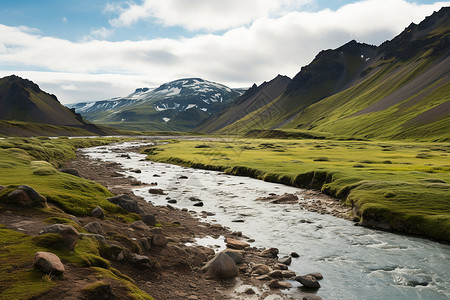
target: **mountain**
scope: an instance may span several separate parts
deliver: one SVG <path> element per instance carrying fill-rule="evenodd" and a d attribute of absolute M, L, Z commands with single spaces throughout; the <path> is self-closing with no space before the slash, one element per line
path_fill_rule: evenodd
<path fill-rule="evenodd" d="M 219 130 L 229 125 L 271 102 L 283 93 L 291 81 L 290 77 L 279 75 L 277 77 L 268 82 L 264 82 L 259 87 L 255 84 L 242 95 L 235 100 L 232 104 L 219 114 L 212 116 L 199 125 L 195 130 L 199 132 L 211 133 Z"/>
<path fill-rule="evenodd" d="M 449 35 L 450 29 L 449 7 L 440 10 L 417 25 L 412 23 L 401 34 L 377 47 L 352 41 L 334 50 L 321 51 L 310 64 L 302 68 L 286 88 L 281 96 L 225 127 L 217 126 L 217 133 L 243 133 L 253 130 L 283 130 L 291 132 L 301 132 L 310 131 L 326 133 L 334 136 L 348 138 L 383 138 L 392 139 L 399 138 L 441 140 L 450 140 L 450 87 L 449 83 L 450 61 L 449 55 L 450 49 Z M 216 126 L 211 123 L 210 128 Z"/>
<path fill-rule="evenodd" d="M 1 133 L 13 134 L 16 129 L 25 135 L 28 131 L 37 134 L 44 129 L 44 132 L 66 133 L 66 135 L 93 134 L 109 134 L 111 132 L 84 121 L 81 115 L 77 114 L 73 111 L 61 105 L 56 96 L 45 92 L 40 89 L 38 85 L 26 79 L 13 75 L 0 79 L 0 118 L 1 122 L 0 127 Z M 30 130 L 25 129 L 29 124 Z M 58 127 L 51 127 L 50 125 Z"/>
<path fill-rule="evenodd" d="M 199 78 L 185 78 L 162 84 L 157 89 L 140 88 L 126 97 L 93 102 L 87 102 L 67 105 L 92 122 L 106 124 L 122 128 L 127 128 L 153 130 L 188 130 L 193 128 L 213 114 L 221 110 L 229 103 L 242 94 L 241 90 L 232 89 L 224 85 Z"/>

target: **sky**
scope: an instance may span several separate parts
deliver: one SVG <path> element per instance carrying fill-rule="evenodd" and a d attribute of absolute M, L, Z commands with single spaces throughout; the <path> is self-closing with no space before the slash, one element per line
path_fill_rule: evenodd
<path fill-rule="evenodd" d="M 292 77 L 305 65 L 309 64 L 321 50 L 337 48 L 351 40 L 377 45 L 396 36 L 412 22 L 417 23 L 444 6 L 450 6 L 450 1 L 402 0 L 156 0 L 0 0 L 0 77 L 14 74 L 34 81 L 45 91 L 56 95 L 62 104 L 86 101 L 99 100 L 128 95 L 139 87 L 157 87 L 165 82 L 188 77 L 197 77 L 221 83 L 233 88 L 241 88 L 268 81 L 280 74 Z"/>

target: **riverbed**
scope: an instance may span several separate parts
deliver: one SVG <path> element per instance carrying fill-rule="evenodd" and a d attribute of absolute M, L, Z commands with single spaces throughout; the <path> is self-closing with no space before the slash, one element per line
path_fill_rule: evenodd
<path fill-rule="evenodd" d="M 233 231 L 241 231 L 244 235 L 256 240 L 250 244 L 256 247 L 277 247 L 280 252 L 279 256 L 288 255 L 292 252 L 297 252 L 301 257 L 293 259 L 290 269 L 301 275 L 313 272 L 321 272 L 324 276 L 317 294 L 325 299 L 446 299 L 450 299 L 450 245 L 438 243 L 425 239 L 369 229 L 355 225 L 350 221 L 323 214 L 308 211 L 302 208 L 305 190 L 279 184 L 271 183 L 249 178 L 228 175 L 220 172 L 200 170 L 143 160 L 145 155 L 127 151 L 128 148 L 138 146 L 140 142 L 130 142 L 117 145 L 90 148 L 81 150 L 90 157 L 119 163 L 129 170 L 125 174 L 147 184 L 158 184 L 154 188 L 162 189 L 167 195 L 153 195 L 148 192 L 149 188 L 137 188 L 134 193 L 157 205 L 167 205 L 169 200 L 177 200 L 170 206 L 180 209 L 186 208 L 206 222 L 217 223 L 228 227 Z M 299 204 L 273 204 L 255 199 L 273 194 L 293 193 L 299 197 Z M 292 280 L 294 288 L 284 291 L 293 296 L 300 294 L 300 284 Z M 223 240 L 210 238 L 202 241 L 212 247 L 223 245 Z M 129 158 L 119 156 L 117 151 L 129 154 Z M 193 206 L 201 201 L 204 206 Z"/>

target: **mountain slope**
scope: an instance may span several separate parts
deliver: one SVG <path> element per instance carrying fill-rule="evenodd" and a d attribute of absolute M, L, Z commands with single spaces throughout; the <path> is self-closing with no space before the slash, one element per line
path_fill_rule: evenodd
<path fill-rule="evenodd" d="M 228 103 L 238 97 L 241 93 L 221 84 L 197 78 L 186 78 L 162 84 L 162 85 L 155 89 L 147 89 L 149 88 L 138 89 L 133 93 L 126 97 L 94 102 L 89 102 L 70 105 L 90 121 L 117 126 L 117 127 L 138 126 L 145 127 L 142 129 L 188 130 L 194 127 L 212 114 L 216 113 L 222 109 Z M 182 116 L 175 118 L 181 112 Z M 197 112 L 201 109 L 202 113 Z"/>
<path fill-rule="evenodd" d="M 351 41 L 345 45 L 335 50 L 326 50 L 319 53 L 310 65 L 303 67 L 299 73 L 294 77 L 281 96 L 233 124 L 225 128 L 220 132 L 243 132 L 250 129 L 273 129 L 282 126 L 289 121 L 305 108 L 314 103 L 324 98 L 342 90 L 358 79 L 357 76 L 362 67 L 366 63 L 366 58 L 376 51 L 376 47 Z"/>
<path fill-rule="evenodd" d="M 423 140 L 450 140 L 450 88 L 449 84 L 450 62 L 449 54 L 450 8 L 443 8 L 419 24 L 412 24 L 395 38 L 376 47 L 358 43 L 354 41 L 334 50 L 328 50 L 320 52 L 310 65 L 302 68 L 279 98 L 217 132 L 223 133 L 244 133 L 253 129 L 277 129 L 303 132 L 308 131 L 321 132 L 345 138 L 405 138 Z"/>
<path fill-rule="evenodd" d="M 418 25 L 412 24 L 403 32 L 391 41 L 384 43 L 378 48 L 375 60 L 364 72 L 369 73 L 363 81 L 340 93 L 327 98 L 307 108 L 284 128 L 293 128 L 328 132 L 342 136 L 370 138 L 376 137 L 387 138 L 404 138 L 442 140 L 450 140 L 450 76 L 450 42 L 449 38 L 450 28 L 449 8 L 444 8 Z"/>
<path fill-rule="evenodd" d="M 259 86 L 254 85 L 242 95 L 238 98 L 224 111 L 217 115 L 212 116 L 207 120 L 196 128 L 196 131 L 201 132 L 210 133 L 221 129 L 244 117 L 248 114 L 268 104 L 282 94 L 286 89 L 286 88 L 291 81 L 290 77 L 280 75 L 268 82 L 265 82 Z"/>
<path fill-rule="evenodd" d="M 110 134 L 115 132 L 104 128 L 101 129 L 93 124 L 85 122 L 80 115 L 61 105 L 56 96 L 47 93 L 41 90 L 38 85 L 28 80 L 12 75 L 0 79 L 0 120 L 4 120 L 2 127 L 5 131 L 12 132 L 25 124 L 29 123 L 30 127 L 37 128 L 33 132 L 37 133 L 41 129 L 45 128 L 44 132 L 64 132 L 76 134 L 84 133 L 105 134 Z M 49 127 L 45 127 L 31 123 L 51 125 L 60 127 L 65 126 L 66 128 Z M 66 127 L 74 127 L 81 130 L 72 130 Z"/>

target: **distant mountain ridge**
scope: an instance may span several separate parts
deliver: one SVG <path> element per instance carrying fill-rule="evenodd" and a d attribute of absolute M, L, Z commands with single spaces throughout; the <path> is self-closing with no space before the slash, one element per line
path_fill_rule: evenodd
<path fill-rule="evenodd" d="M 14 132 L 19 135 L 41 134 L 46 134 L 83 135 L 90 135 L 95 134 L 99 135 L 110 134 L 114 132 L 106 128 L 101 128 L 84 120 L 81 116 L 68 108 L 63 106 L 58 100 L 56 96 L 45 92 L 40 89 L 38 85 L 29 80 L 13 75 L 0 79 L 0 134 L 14 135 Z"/>
<path fill-rule="evenodd" d="M 240 134 L 257 130 L 282 130 L 292 132 L 320 132 L 340 137 L 351 138 L 385 138 L 390 139 L 405 138 L 423 140 L 450 141 L 450 56 L 450 7 L 445 7 L 417 25 L 412 24 L 396 37 L 377 47 L 352 41 L 336 49 L 321 51 L 310 64 L 302 68 L 289 84 L 281 95 L 258 109 L 222 128 L 223 121 L 212 122 L 206 127 L 197 128 L 211 133 Z"/>
<path fill-rule="evenodd" d="M 144 88 L 138 88 L 131 94 L 125 97 L 119 97 L 108 100 L 71 104 L 66 106 L 73 108 L 87 119 L 94 122 L 112 125 L 120 127 L 141 126 L 141 129 L 188 130 L 193 128 L 205 119 L 221 110 L 224 106 L 242 94 L 241 90 L 234 90 L 224 85 L 199 78 L 185 78 L 162 84 L 156 89 Z"/>

